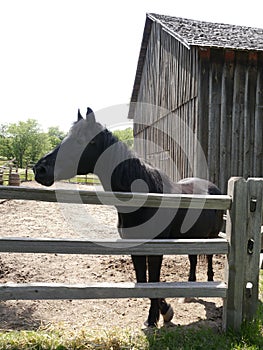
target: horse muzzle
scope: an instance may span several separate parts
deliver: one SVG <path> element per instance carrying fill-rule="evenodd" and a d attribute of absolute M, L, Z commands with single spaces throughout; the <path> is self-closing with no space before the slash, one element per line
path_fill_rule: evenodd
<path fill-rule="evenodd" d="M 42 185 L 46 186 L 50 186 L 53 185 L 54 181 L 54 176 L 48 168 L 42 165 L 36 165 L 33 167 L 33 171 L 35 176 L 35 180 Z"/>

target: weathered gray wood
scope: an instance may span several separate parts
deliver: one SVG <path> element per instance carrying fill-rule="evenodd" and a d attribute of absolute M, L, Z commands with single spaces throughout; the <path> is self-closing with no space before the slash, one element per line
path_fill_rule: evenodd
<path fill-rule="evenodd" d="M 0 287 L 0 297 L 17 299 L 22 298 L 32 299 L 53 298 L 63 298 L 65 293 L 69 299 L 78 298 L 98 298 L 127 297 L 210 296 L 221 296 L 225 298 L 224 304 L 223 327 L 228 328 L 239 329 L 243 319 L 251 319 L 255 314 L 258 295 L 258 275 L 254 270 L 258 271 L 261 242 L 261 224 L 263 179 L 250 179 L 246 181 L 240 178 L 233 178 L 229 183 L 228 196 L 196 196 L 164 195 L 166 203 L 169 207 L 175 206 L 174 200 L 183 201 L 185 206 L 190 204 L 199 207 L 202 199 L 208 208 L 213 207 L 218 207 L 218 202 L 223 198 L 224 205 L 230 207 L 231 198 L 233 202 L 227 218 L 227 239 L 195 240 L 182 239 L 176 240 L 116 240 L 104 241 L 72 240 L 17 238 L 0 238 L 0 252 L 42 253 L 81 254 L 132 254 L 145 255 L 202 254 L 229 253 L 228 258 L 227 280 L 228 290 L 223 283 L 219 287 L 215 285 L 174 284 L 164 285 L 160 288 L 148 291 L 137 287 L 121 286 L 118 290 L 118 285 L 113 285 L 113 290 L 108 286 L 87 285 L 82 288 L 61 285 L 61 289 L 58 285 L 39 286 L 35 285 L 26 286 L 5 285 Z M 0 192 L 16 198 L 35 200 L 41 193 L 41 200 L 55 200 L 58 190 L 46 190 L 3 187 Z M 82 191 L 86 202 L 90 201 L 89 195 L 91 195 L 93 203 L 99 201 L 100 195 L 110 201 L 115 198 L 113 193 L 103 192 L 99 193 Z M 139 200 L 146 199 L 152 205 L 161 200 L 162 195 L 134 194 L 133 199 Z M 72 201 L 72 195 L 78 195 L 78 191 L 62 190 L 59 194 L 60 198 Z M 130 193 L 116 193 L 122 199 L 132 198 Z M 253 253 L 248 253 L 248 239 L 253 240 Z M 151 288 L 148 284 L 146 288 Z M 172 290 L 172 285 L 176 290 Z"/>
<path fill-rule="evenodd" d="M 196 49 L 189 49 L 185 44 L 173 38 L 159 23 L 153 22 L 151 28 L 151 32 L 147 46 L 146 58 L 144 64 L 138 97 L 138 101 L 149 102 L 154 105 L 167 109 L 167 114 L 171 111 L 178 111 L 178 117 L 183 119 L 186 124 L 195 121 L 196 115 L 192 115 L 191 111 L 196 114 L 196 109 L 191 107 L 192 103 L 192 99 L 196 97 L 197 91 L 197 71 L 198 57 Z M 188 143 L 181 133 L 177 148 L 179 155 L 176 159 L 185 163 L 181 167 L 182 171 L 178 170 L 179 176 L 174 176 L 174 163 L 162 160 L 159 152 L 161 147 L 164 151 L 173 152 L 173 147 L 167 148 L 168 136 L 164 135 L 163 139 L 160 139 L 160 135 L 155 133 L 156 123 L 165 116 L 154 113 L 134 113 L 134 118 L 136 133 L 136 137 L 144 137 L 149 141 L 159 145 L 160 148 L 147 145 L 147 149 L 143 149 L 142 144 L 135 142 L 136 151 L 150 161 L 154 165 L 158 167 L 161 166 L 163 170 L 167 172 L 173 180 L 177 180 L 183 177 L 189 168 L 189 160 L 187 163 L 184 151 L 188 154 L 188 148 L 184 147 Z M 139 118 L 144 118 L 144 125 L 138 130 L 137 126 Z M 174 135 L 174 130 L 168 129 L 168 135 Z M 189 155 L 191 159 L 191 149 Z M 176 160 L 170 155 L 172 160 Z M 178 149 L 182 146 L 182 149 Z"/>
<path fill-rule="evenodd" d="M 263 163 L 262 159 L 263 139 L 262 135 L 263 97 L 262 89 L 263 81 L 262 67 L 263 59 L 262 53 L 243 50 L 231 50 L 224 48 L 217 48 L 197 46 L 188 47 L 182 40 L 154 19 L 147 19 L 148 27 L 151 21 L 151 30 L 150 39 L 146 38 L 143 42 L 143 48 L 146 52 L 143 68 L 140 63 L 140 90 L 136 103 L 145 102 L 166 108 L 188 123 L 196 135 L 208 160 L 209 168 L 199 161 L 199 154 L 195 151 L 194 158 L 195 170 L 194 174 L 211 180 L 215 179 L 220 189 L 225 193 L 227 181 L 230 176 L 262 176 Z M 179 148 L 184 146 L 190 141 L 191 133 L 187 133 L 184 137 L 180 136 L 178 145 L 170 145 L 168 150 L 178 169 L 178 177 L 171 166 L 168 170 L 168 174 L 174 181 L 185 176 L 192 176 L 192 170 Z M 154 142 L 147 130 L 153 128 L 159 117 L 152 119 L 154 123 L 149 123 L 148 113 L 139 113 L 141 120 L 140 136 L 144 135 L 149 140 Z M 159 164 L 158 152 L 156 148 L 151 155 L 155 165 Z M 191 102 L 196 97 L 198 112 L 190 109 Z M 175 135 L 178 131 L 173 127 L 170 134 Z M 168 164 L 164 163 L 162 171 L 167 169 Z M 208 176 L 204 171 L 208 168 L 210 172 Z M 196 123 L 193 128 L 191 124 L 193 119 Z M 139 153 L 143 155 L 143 146 Z M 219 59 L 223 61 L 218 64 Z M 209 74 L 211 78 L 209 85 Z"/>
<path fill-rule="evenodd" d="M 202 208 L 206 209 L 210 208 L 223 210 L 229 208 L 231 204 L 231 196 L 195 195 L 169 194 L 126 193 L 122 192 L 87 191 L 83 191 L 63 189 L 45 189 L 20 187 L 2 186 L 0 188 L 0 199 L 7 199 L 32 200 L 42 201 L 84 204 L 110 205 L 134 207 L 140 206 L 155 207 L 159 207 L 160 205 L 164 208 L 188 208 L 190 204 L 192 209 L 197 209 Z"/>
<path fill-rule="evenodd" d="M 209 56 L 210 48 L 201 48 L 199 51 L 199 58 L 200 56 L 198 71 L 198 112 L 196 117 L 197 121 L 196 129 L 197 137 L 201 145 L 201 149 L 202 153 L 196 152 L 196 170 L 195 175 L 206 179 L 208 175 L 207 171 L 208 169 L 207 164 L 203 164 L 203 159 L 208 157 L 208 125 L 209 121 L 208 117 L 209 113 L 209 70 L 210 66 L 209 61 Z"/>
<path fill-rule="evenodd" d="M 233 96 L 234 69 L 234 51 L 226 51 L 225 56 L 225 61 L 223 69 L 222 78 L 221 108 L 220 140 L 220 163 L 217 169 L 220 169 L 219 176 L 219 181 L 218 185 L 222 192 L 226 194 L 227 188 L 227 183 L 226 179 L 228 179 L 231 177 L 231 173 L 229 163 L 230 158 L 231 160 L 231 142 L 230 142 L 232 135 L 232 118 Z"/>
<path fill-rule="evenodd" d="M 28 238 L 6 238 L 0 237 L 0 252 L 27 253 L 73 254 L 110 255 L 123 255 L 127 254 L 140 255 L 158 255 L 163 254 L 167 255 L 200 254 L 228 254 L 228 244 L 227 240 L 222 238 L 216 239 L 189 239 L 161 240 L 153 240 L 149 241 L 145 240 L 97 240 L 91 241 L 83 239 L 74 240 L 70 239 Z"/>
<path fill-rule="evenodd" d="M 263 164 L 262 160 L 263 152 L 263 139 L 262 135 L 263 125 L 263 73 L 263 55 L 261 55 L 261 59 L 258 65 L 257 88 L 255 112 L 255 138 L 253 154 L 254 158 L 253 171 L 253 176 L 262 176 L 263 172 Z"/>
<path fill-rule="evenodd" d="M 211 67 L 210 67 L 209 90 L 209 110 L 208 133 L 206 137 L 208 137 L 208 167 L 210 175 L 209 178 L 211 181 L 217 184 L 219 183 L 219 172 L 217 171 L 220 160 L 220 142 L 219 144 L 220 136 L 220 130 L 221 107 L 222 75 L 222 70 L 223 62 L 219 59 L 221 55 L 217 54 L 216 59 L 214 57 L 212 62 L 210 62 Z"/>
<path fill-rule="evenodd" d="M 250 176 L 256 176 L 253 172 L 254 154 L 254 150 L 253 146 L 255 141 L 255 112 L 256 100 L 257 90 L 256 92 L 257 84 L 257 60 L 250 58 L 254 55 L 249 53 L 249 61 L 247 67 L 246 73 L 245 88 L 245 95 L 244 118 L 244 139 L 243 168 L 242 177 L 247 178 Z M 259 133 L 259 130 L 256 130 L 256 133 Z"/>
<path fill-rule="evenodd" d="M 243 157 L 240 157 L 240 153 L 243 152 L 243 145 L 240 144 L 243 139 L 243 130 L 244 108 L 243 110 L 244 102 L 244 71 L 243 67 L 239 61 L 238 61 L 235 67 L 234 77 L 233 100 L 232 128 L 232 133 L 233 137 L 231 139 L 232 143 L 231 148 L 231 164 L 230 162 L 231 170 L 231 175 L 241 175 L 240 168 L 241 170 L 242 161 Z"/>
<path fill-rule="evenodd" d="M 87 299 L 130 298 L 153 298 L 176 297 L 226 297 L 226 287 L 225 283 L 219 282 L 191 282 L 189 288 L 189 282 L 183 282 L 169 283 L 165 283 L 137 283 L 96 283 L 71 285 L 61 284 L 38 283 L 18 284 L 9 283 L 5 284 L 0 284 L 0 300 L 25 300 L 54 299 Z"/>
<path fill-rule="evenodd" d="M 255 316 L 257 311 L 258 305 L 259 279 L 259 268 L 261 245 L 261 226 L 262 220 L 261 216 L 262 212 L 263 188 L 263 178 L 254 178 L 252 179 L 248 179 L 247 183 L 248 187 L 248 199 L 249 207 L 248 222 L 246 240 L 246 255 L 244 256 L 245 272 L 245 276 L 244 280 L 246 291 L 245 289 L 243 300 L 243 318 L 246 320 L 252 320 Z"/>
<path fill-rule="evenodd" d="M 246 254 L 246 249 L 247 243 L 246 238 L 248 205 L 247 200 L 247 182 L 242 178 L 231 178 L 228 183 L 228 194 L 232 196 L 233 200 L 231 209 L 227 214 L 226 233 L 229 244 L 228 264 L 226 264 L 226 280 L 228 287 L 226 300 L 224 300 L 223 313 L 223 329 L 233 329 L 237 330 L 240 328 L 243 318 L 243 304 L 244 282 L 245 266 L 244 261 Z"/>

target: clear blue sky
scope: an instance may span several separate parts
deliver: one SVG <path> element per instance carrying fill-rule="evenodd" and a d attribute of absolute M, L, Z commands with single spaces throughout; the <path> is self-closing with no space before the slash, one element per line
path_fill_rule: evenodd
<path fill-rule="evenodd" d="M 194 19 L 258 27 L 263 27 L 261 1 L 248 2 L 223 0 L 215 1 L 135 0 L 131 1 L 45 0 L 11 0 L 0 2 L 0 36 L 1 44 L 0 67 L 0 124 L 35 118 L 44 128 L 56 125 L 66 131 L 74 120 L 78 107 L 84 111 L 88 105 L 96 111 L 113 105 L 129 103 L 134 79 L 145 20 L 146 12 L 152 12 Z"/>

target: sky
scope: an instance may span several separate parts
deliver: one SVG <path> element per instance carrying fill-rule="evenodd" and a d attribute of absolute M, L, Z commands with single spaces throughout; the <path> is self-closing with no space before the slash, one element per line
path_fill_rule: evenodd
<path fill-rule="evenodd" d="M 87 107 L 91 107 L 95 112 L 103 110 L 100 121 L 105 124 L 114 124 L 110 112 L 107 118 L 107 110 L 115 111 L 115 105 L 118 111 L 118 123 L 127 123 L 127 107 L 131 96 L 146 16 L 150 12 L 199 20 L 257 27 L 263 27 L 261 0 L 250 2 L 222 0 L 218 1 L 196 0 L 189 1 L 163 0 L 102 1 L 76 0 L 0 0 L 0 124 L 13 123 L 30 118 L 36 119 L 45 131 L 50 126 L 57 126 L 66 132 L 76 118 L 79 107 L 84 115 Z"/>

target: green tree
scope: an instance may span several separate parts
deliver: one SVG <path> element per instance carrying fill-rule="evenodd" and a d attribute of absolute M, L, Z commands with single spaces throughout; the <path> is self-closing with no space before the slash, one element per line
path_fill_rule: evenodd
<path fill-rule="evenodd" d="M 115 130 L 113 133 L 119 140 L 125 143 L 126 143 L 129 148 L 133 148 L 134 142 L 133 129 L 131 128 L 127 128 L 123 130 Z"/>
<path fill-rule="evenodd" d="M 37 121 L 33 119 L 29 119 L 25 122 L 20 121 L 16 124 L 10 124 L 7 129 L 7 137 L 11 140 L 9 145 L 9 149 L 11 157 L 15 157 L 17 161 L 19 167 L 23 167 L 27 164 L 32 162 L 36 162 L 38 158 L 51 149 L 51 145 L 47 134 L 42 132 L 39 125 Z"/>
<path fill-rule="evenodd" d="M 48 135 L 49 139 L 52 149 L 56 147 L 64 138 L 67 135 L 62 131 L 58 129 L 60 128 L 56 126 L 54 127 L 49 127 L 48 130 Z"/>
<path fill-rule="evenodd" d="M 8 125 L 7 124 L 3 124 L 1 125 L 0 126 L 0 156 L 5 158 L 9 159 L 13 156 L 12 155 L 10 151 L 10 146 L 11 140 L 9 136 L 8 138 L 8 131 L 7 133 L 8 127 Z"/>

